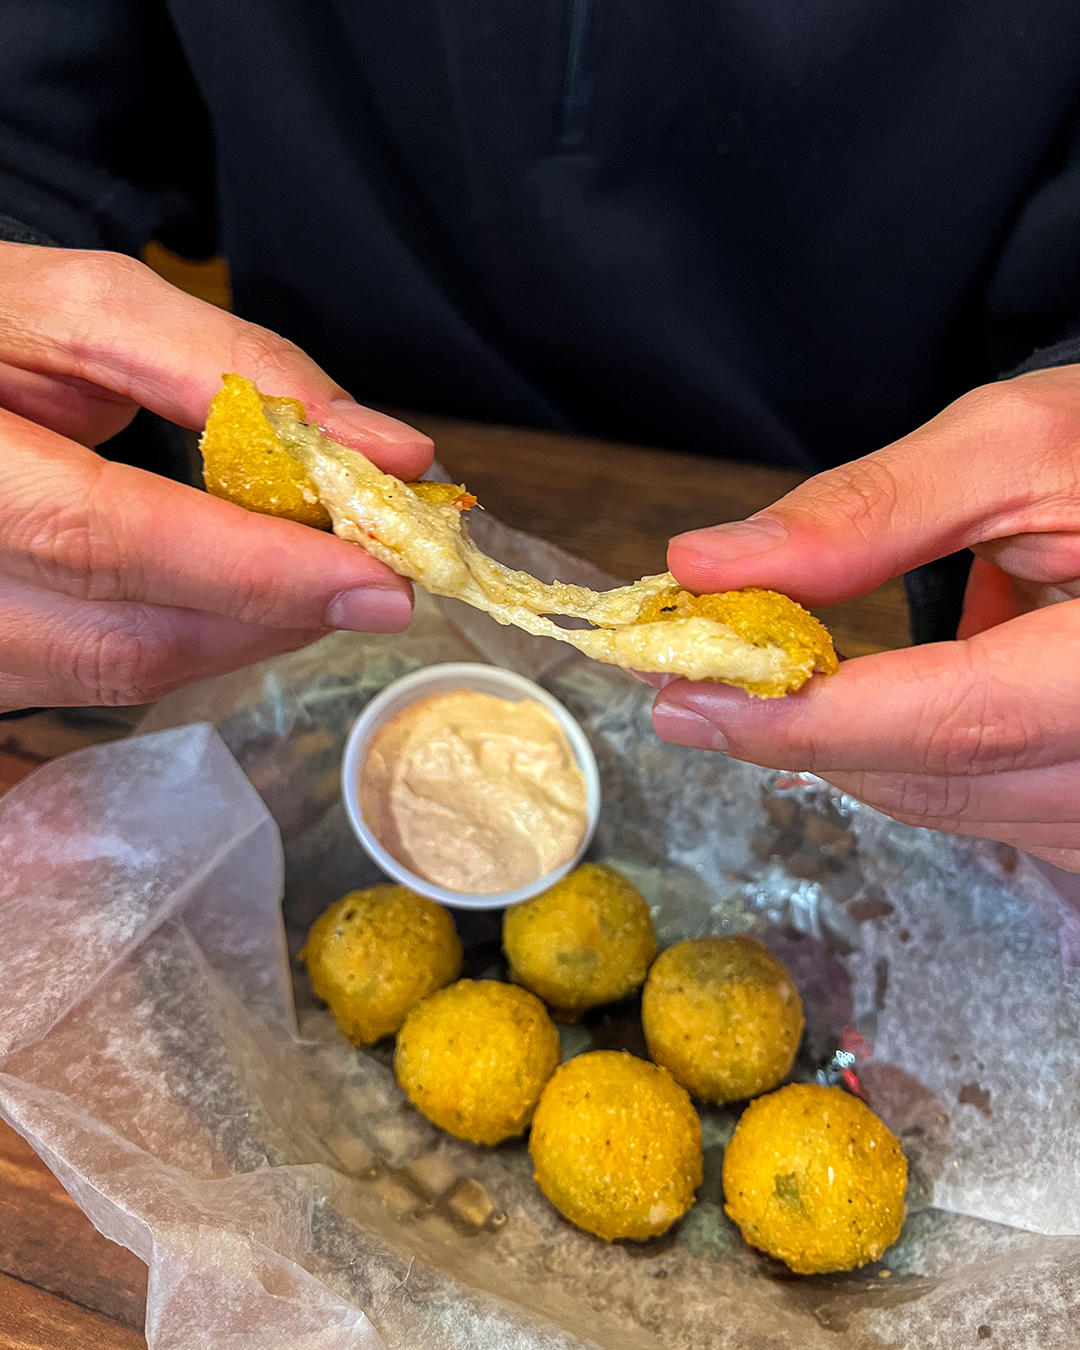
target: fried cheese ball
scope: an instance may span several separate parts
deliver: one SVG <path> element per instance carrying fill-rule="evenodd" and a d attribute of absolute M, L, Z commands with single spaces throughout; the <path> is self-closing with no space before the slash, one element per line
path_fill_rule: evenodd
<path fill-rule="evenodd" d="M 253 383 L 236 374 L 224 374 L 222 386 L 210 403 L 201 443 L 204 482 L 208 492 L 252 511 L 284 518 L 329 531 L 332 521 L 303 465 L 289 453 L 263 414 L 265 408 L 294 414 L 302 423 L 308 418 L 304 405 L 297 400 L 261 395 Z M 406 484 L 415 495 L 434 505 L 450 505 L 461 512 L 471 508 L 477 500 L 463 485 L 428 480 Z"/>
<path fill-rule="evenodd" d="M 263 414 L 263 401 L 250 382 L 235 374 L 223 375 L 223 387 L 210 403 L 202 444 L 204 457 L 204 481 L 208 492 L 254 511 L 287 518 L 322 529 L 330 529 L 330 515 L 319 501 L 302 466 L 283 449 Z M 302 419 L 306 416 L 304 406 L 294 399 L 265 399 L 266 403 L 284 410 L 289 409 Z"/>
<path fill-rule="evenodd" d="M 898 1139 L 865 1104 L 839 1087 L 793 1084 L 751 1102 L 740 1119 L 724 1156 L 722 1175 L 726 1211 L 749 1244 L 771 1254 L 801 1274 L 847 1271 L 877 1259 L 898 1238 L 903 1222 L 907 1167 Z"/>
<path fill-rule="evenodd" d="M 684 941 L 663 952 L 651 968 L 642 996 L 642 1021 L 649 1054 L 698 1099 L 721 1104 L 754 1096 L 775 1087 L 791 1070 L 805 1024 L 800 997 L 784 964 L 756 939 L 741 935 L 733 937 L 706 937 Z"/>
<path fill-rule="evenodd" d="M 685 1090 L 663 1069 L 623 1051 L 602 1050 L 583 1054 L 561 1066 L 544 1089 L 533 1122 L 529 1145 L 537 1183 L 558 1212 L 581 1228 L 608 1241 L 623 1238 L 644 1240 L 661 1234 L 689 1210 L 704 1176 L 700 1121 Z"/>
<path fill-rule="evenodd" d="M 657 945 L 647 904 L 635 887 L 612 867 L 588 862 L 539 895 L 506 911 L 502 939 L 513 979 L 533 992 L 565 1019 L 575 1018 L 587 1009 L 624 998 L 639 987 L 656 955 Z"/>
<path fill-rule="evenodd" d="M 695 617 L 712 618 L 725 625 L 741 637 L 757 646 L 776 646 L 787 652 L 792 668 L 786 675 L 769 680 L 737 681 L 758 697 L 778 697 L 799 688 L 812 671 L 828 674 L 835 673 L 839 665 L 830 634 L 820 621 L 795 601 L 779 592 L 747 586 L 743 590 L 697 595 L 679 587 L 651 598 L 638 615 L 638 623 L 644 623 Z"/>
<path fill-rule="evenodd" d="M 314 922 L 301 955 L 306 964 L 313 989 L 329 1006 L 340 1029 L 354 1045 L 370 1044 L 397 1031 L 411 1008 L 428 995 L 457 978 L 462 966 L 462 947 L 449 910 L 399 885 L 381 884 L 347 894 Z"/>
<path fill-rule="evenodd" d="M 541 1002 L 526 990 L 497 981 L 463 979 L 423 1000 L 407 1017 L 397 1039 L 394 1066 L 398 1082 L 414 1106 L 433 1123 L 449 1133 L 474 1143 L 492 1145 L 522 1133 L 531 1121 L 541 1090 L 559 1063 L 560 1051 L 559 1035 Z"/>

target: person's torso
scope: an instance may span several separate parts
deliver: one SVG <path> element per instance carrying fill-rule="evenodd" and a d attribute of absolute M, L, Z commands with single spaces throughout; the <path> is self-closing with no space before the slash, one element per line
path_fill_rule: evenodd
<path fill-rule="evenodd" d="M 406 4 L 266 0 L 254 11 L 198 0 L 171 0 L 170 11 L 212 116 L 219 160 L 219 200 L 239 309 L 303 345 L 360 398 L 808 466 L 840 462 L 906 431 L 964 388 L 988 378 L 1078 311 L 1079 259 L 1054 291 L 1050 258 L 1013 256 L 1041 185 L 1052 185 L 1080 74 L 1080 7 L 1072 0 L 942 4 L 937 0 L 695 0 L 688 2 L 413 0 Z"/>

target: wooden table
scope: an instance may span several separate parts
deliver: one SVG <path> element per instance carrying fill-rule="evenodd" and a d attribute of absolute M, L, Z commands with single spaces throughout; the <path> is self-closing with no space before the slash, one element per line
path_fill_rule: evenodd
<path fill-rule="evenodd" d="M 442 462 L 507 523 L 540 534 L 624 579 L 663 569 L 666 537 L 683 529 L 742 516 L 772 501 L 796 482 L 798 475 L 695 457 L 571 437 L 417 417 L 413 420 L 434 436 Z M 0 1124 L 0 1350 L 131 1350 L 141 1346 L 147 1270 L 133 1255 L 100 1236 L 22 1139 Z M 134 719 L 123 711 L 99 711 L 87 714 L 42 713 L 20 721 L 0 721 L 0 788 L 5 790 L 44 760 L 77 746 L 126 734 Z M 842 650 L 849 656 L 905 644 L 907 625 L 900 584 L 895 582 L 867 599 L 851 602 L 826 615 Z"/>

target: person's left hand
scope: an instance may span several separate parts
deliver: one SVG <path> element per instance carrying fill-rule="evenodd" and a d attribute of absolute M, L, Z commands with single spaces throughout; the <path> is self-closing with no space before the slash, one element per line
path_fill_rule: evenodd
<path fill-rule="evenodd" d="M 872 455 L 815 477 L 749 521 L 687 533 L 672 540 L 667 561 L 681 584 L 699 593 L 764 585 L 812 606 L 829 605 L 864 593 L 915 566 L 967 546 L 976 552 L 958 640 L 877 654 L 845 662 L 833 677 L 815 677 L 797 695 L 760 701 L 731 688 L 676 680 L 658 693 L 653 722 L 662 738 L 777 768 L 810 771 L 902 822 L 1005 841 L 1070 870 L 1080 871 L 1080 366 L 1067 365 L 972 391 L 910 436 Z"/>

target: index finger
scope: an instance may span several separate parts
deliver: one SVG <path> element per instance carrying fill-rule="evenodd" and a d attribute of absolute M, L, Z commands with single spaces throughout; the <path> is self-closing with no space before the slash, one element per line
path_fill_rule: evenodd
<path fill-rule="evenodd" d="M 736 689 L 678 681 L 658 693 L 653 715 L 657 733 L 671 742 L 717 750 L 760 765 L 822 774 L 874 771 L 898 773 L 965 775 L 1036 767 L 1080 755 L 1080 673 L 1075 662 L 1060 661 L 1047 679 L 1047 651 L 1062 650 L 1080 634 L 1080 601 L 1071 601 L 1023 616 L 969 641 L 933 644 L 845 661 L 835 675 L 813 679 L 796 694 L 773 700 L 754 699 Z"/>
<path fill-rule="evenodd" d="M 1076 446 L 1080 425 L 1076 412 L 1076 375 L 1066 380 L 1025 375 L 963 396 L 919 429 L 882 449 L 812 477 L 748 520 L 691 531 L 671 539 L 667 564 L 682 586 L 700 592 L 758 586 L 777 590 L 812 608 L 862 595 L 906 571 L 966 547 L 1029 533 L 1043 536 L 1034 549 L 1045 560 L 1045 536 L 1061 533 L 1054 555 L 1062 578 L 1077 555 Z"/>
<path fill-rule="evenodd" d="M 176 289 L 138 261 L 122 255 L 1 243 L 0 359 L 28 370 L 75 377 L 122 395 L 179 425 L 198 429 L 224 373 L 234 371 L 254 380 L 266 394 L 293 397 L 305 404 L 308 416 L 336 440 L 363 451 L 383 469 L 406 479 L 421 477 L 432 460 L 432 441 L 416 429 L 360 404 L 298 348 L 281 337 Z"/>

